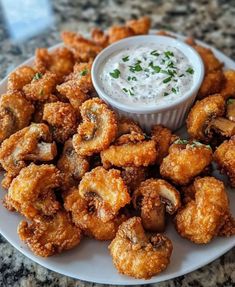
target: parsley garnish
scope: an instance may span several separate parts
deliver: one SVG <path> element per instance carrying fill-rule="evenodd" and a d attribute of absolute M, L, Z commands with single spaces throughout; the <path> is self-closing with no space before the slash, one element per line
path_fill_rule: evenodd
<path fill-rule="evenodd" d="M 154 71 L 154 72 L 159 73 L 161 71 L 161 67 L 159 66 L 154 66 L 152 61 L 149 65 Z"/>
<path fill-rule="evenodd" d="M 42 74 L 40 73 L 36 73 L 33 79 L 36 80 L 38 80 L 42 78 Z"/>
<path fill-rule="evenodd" d="M 86 69 L 85 69 L 79 73 L 81 74 L 79 75 L 84 76 L 88 74 L 88 70 Z"/>
<path fill-rule="evenodd" d="M 129 91 L 125 88 L 122 89 L 122 90 L 127 93 Z"/>
<path fill-rule="evenodd" d="M 235 99 L 230 98 L 230 99 L 227 100 L 227 105 L 229 105 L 235 103 Z"/>
<path fill-rule="evenodd" d="M 194 72 L 193 68 L 189 67 L 186 71 L 187 73 L 191 74 L 195 73 Z"/>
<path fill-rule="evenodd" d="M 167 83 L 171 81 L 172 77 L 171 76 L 169 77 L 164 79 L 163 82 L 163 83 Z"/>
<path fill-rule="evenodd" d="M 131 81 L 137 81 L 137 79 L 134 75 L 133 77 L 129 76 L 128 76 L 127 80 L 129 81 L 133 80 Z"/>
<path fill-rule="evenodd" d="M 156 51 L 158 50 L 153 50 L 150 54 L 154 56 L 159 56 L 160 54 Z"/>
<path fill-rule="evenodd" d="M 186 75 L 182 74 L 178 77 L 182 77 Z"/>
<path fill-rule="evenodd" d="M 120 71 L 118 69 L 114 69 L 113 72 L 109 73 L 112 77 L 116 79 L 119 78 L 120 74 Z"/>
<path fill-rule="evenodd" d="M 140 64 L 141 62 L 142 61 L 138 61 L 134 66 L 129 66 L 130 70 L 130 71 L 134 73 L 134 72 L 138 72 L 143 70 Z"/>
<path fill-rule="evenodd" d="M 165 91 L 163 95 L 164 97 L 169 95 L 170 94 L 166 92 Z"/>
<path fill-rule="evenodd" d="M 188 140 L 182 139 L 178 139 L 173 143 L 176 144 L 188 144 Z"/>
<path fill-rule="evenodd" d="M 169 51 L 165 51 L 167 52 L 164 52 L 164 54 L 168 59 L 172 56 L 174 56 L 173 52 Z"/>
<path fill-rule="evenodd" d="M 123 57 L 122 60 L 125 62 L 129 61 L 129 56 L 125 56 L 127 57 Z"/>
<path fill-rule="evenodd" d="M 176 94 L 177 92 L 175 88 L 172 88 L 172 92 Z"/>

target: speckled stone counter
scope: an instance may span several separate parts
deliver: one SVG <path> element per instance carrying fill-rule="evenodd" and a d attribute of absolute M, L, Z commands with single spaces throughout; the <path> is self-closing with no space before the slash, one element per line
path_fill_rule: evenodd
<path fill-rule="evenodd" d="M 193 36 L 215 46 L 229 56 L 235 59 L 235 1 L 216 0 L 208 1 L 165 1 L 135 0 L 131 1 L 113 0 L 60 0 L 58 1 L 48 1 L 54 22 L 50 26 L 39 34 L 33 36 L 29 39 L 17 44 L 13 44 L 5 20 L 6 19 L 4 10 L 0 5 L 0 77 L 2 78 L 16 66 L 31 56 L 32 56 L 36 47 L 48 47 L 60 41 L 59 31 L 64 30 L 71 30 L 75 31 L 88 32 L 91 27 L 98 25 L 104 29 L 113 23 L 123 23 L 126 19 L 135 18 L 141 15 L 149 15 L 153 23 L 152 27 L 154 28 L 171 30 L 175 32 Z M 83 282 L 52 272 L 42 267 L 28 259 L 10 245 L 4 238 L 0 236 L 0 286 L 14 287 L 19 286 L 25 287 L 44 286 L 98 286 L 102 285 Z M 235 248 L 212 263 L 196 271 L 176 279 L 157 284 L 151 286 L 167 287 L 184 286 L 203 286 L 207 287 L 226 286 L 235 286 Z M 36 15 L 38 9 L 33 9 L 32 14 Z M 24 1 L 26 6 L 31 1 Z"/>

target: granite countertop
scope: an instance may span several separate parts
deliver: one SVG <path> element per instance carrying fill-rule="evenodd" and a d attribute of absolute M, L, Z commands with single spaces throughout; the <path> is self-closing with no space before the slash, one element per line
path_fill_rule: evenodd
<path fill-rule="evenodd" d="M 1 1 L 0 12 L 0 77 L 2 78 L 16 66 L 32 56 L 36 47 L 48 47 L 60 41 L 59 31 L 68 30 L 88 32 L 90 28 L 96 25 L 105 28 L 114 23 L 123 23 L 125 20 L 143 15 L 149 15 L 153 23 L 152 28 L 167 29 L 180 33 L 194 36 L 216 47 L 235 60 L 235 0 L 190 1 L 136 0 L 131 1 L 119 0 L 53 0 L 32 1 L 14 0 Z M 4 238 L 0 236 L 0 286 L 23 287 L 46 286 L 102 286 L 97 284 L 87 283 L 67 277 L 45 269 L 27 258 L 10 245 Z M 176 279 L 157 284 L 151 286 L 167 287 L 186 286 L 203 286 L 207 287 L 226 286 L 235 286 L 235 247 L 227 253 L 212 263 L 196 271 Z M 21 16 L 21 20 L 29 14 L 34 18 L 45 19 L 38 22 L 39 26 L 49 26 L 36 35 L 32 29 L 30 38 L 22 41 L 23 37 L 16 28 L 20 28 L 19 24 L 11 26 L 11 20 Z M 19 39 L 21 36 L 21 42 L 14 42 L 12 38 Z M 21 11 L 22 7 L 27 7 L 26 11 Z"/>

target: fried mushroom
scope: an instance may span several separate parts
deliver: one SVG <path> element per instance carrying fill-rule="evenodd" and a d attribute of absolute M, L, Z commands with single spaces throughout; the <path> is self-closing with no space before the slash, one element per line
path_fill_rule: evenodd
<path fill-rule="evenodd" d="M 225 84 L 223 88 L 220 92 L 222 96 L 226 99 L 228 99 L 230 97 L 235 97 L 235 70 L 226 70 L 225 72 L 224 70 Z"/>
<path fill-rule="evenodd" d="M 30 225 L 28 222 L 24 221 L 21 222 L 18 227 L 18 233 L 21 240 L 25 242 L 32 251 L 34 253 L 39 256 L 46 257 L 54 255 L 73 248 L 79 244 L 81 239 L 81 233 L 80 229 L 73 224 L 69 215 L 69 214 L 64 211 L 59 211 L 52 216 L 46 216 L 40 219 L 33 221 Z"/>
<path fill-rule="evenodd" d="M 164 235 L 160 234 L 156 234 L 148 238 L 145 233 L 139 217 L 133 217 L 121 224 L 115 237 L 109 246 L 109 249 L 115 266 L 121 274 L 128 275 L 140 279 L 148 279 L 166 269 L 170 262 L 170 259 L 173 247 L 171 241 Z"/>
<path fill-rule="evenodd" d="M 121 171 L 121 175 L 128 188 L 131 194 L 140 184 L 142 181 L 146 180 L 146 179 L 148 175 L 148 171 L 146 167 L 137 167 L 131 166 L 133 167 L 123 167 Z"/>
<path fill-rule="evenodd" d="M 132 199 L 133 205 L 135 209 L 139 214 L 142 220 L 143 227 L 147 230 L 157 232 L 161 232 L 165 230 L 166 223 L 165 216 L 166 212 L 172 215 L 177 211 L 181 204 L 180 197 L 180 193 L 170 184 L 164 180 L 160 179 L 149 179 L 142 182 L 138 188 L 134 191 Z"/>
<path fill-rule="evenodd" d="M 29 124 L 30 120 L 34 111 L 34 106 L 30 102 L 26 100 L 20 92 L 14 92 L 2 95 L 1 94 L 0 101 L 0 143 L 11 135 L 15 132 L 25 127 Z"/>
<path fill-rule="evenodd" d="M 228 99 L 227 102 L 227 108 L 226 117 L 231 121 L 235 122 L 235 99 Z"/>
<path fill-rule="evenodd" d="M 141 35 L 148 34 L 151 25 L 151 21 L 149 17 L 145 16 L 140 18 L 136 20 L 131 20 L 126 22 L 126 26 L 131 28 L 134 31 L 135 35 Z"/>
<path fill-rule="evenodd" d="M 7 89 L 8 92 L 18 91 L 22 91 L 23 87 L 27 84 L 30 83 L 35 76 L 36 72 L 32 67 L 26 66 L 21 66 L 15 70 L 8 76 Z"/>
<path fill-rule="evenodd" d="M 190 201 L 177 212 L 175 220 L 176 229 L 181 236 L 190 240 L 198 244 L 205 244 L 209 242 L 216 236 L 217 236 L 219 231 L 225 222 L 225 216 L 229 210 L 228 202 L 228 198 L 225 190 L 223 182 L 220 181 L 212 177 L 206 177 L 202 178 L 199 178 L 194 181 L 195 195 L 195 200 Z"/>
<path fill-rule="evenodd" d="M 73 145 L 76 152 L 80 155 L 86 156 L 90 156 L 103 150 L 107 148 L 114 139 L 115 139 L 117 131 L 117 121 L 115 113 L 101 100 L 97 98 L 93 98 L 83 103 L 81 107 L 81 114 L 83 121 L 78 127 L 78 133 L 73 136 Z"/>
<path fill-rule="evenodd" d="M 39 218 L 44 215 L 52 215 L 58 211 L 60 207 L 60 205 L 56 198 L 54 191 L 55 188 L 59 187 L 61 180 L 59 170 L 55 166 L 51 165 L 36 165 L 32 163 L 28 166 L 22 169 L 19 174 L 12 182 L 10 186 L 7 194 L 5 198 L 6 203 L 13 207 L 17 211 L 29 219 Z"/>

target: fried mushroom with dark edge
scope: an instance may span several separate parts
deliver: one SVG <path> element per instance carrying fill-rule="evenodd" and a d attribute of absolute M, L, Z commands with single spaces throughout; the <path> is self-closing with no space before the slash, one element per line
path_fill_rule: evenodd
<path fill-rule="evenodd" d="M 53 165 L 36 165 L 32 163 L 30 165 L 22 169 L 17 177 L 13 179 L 8 191 L 7 195 L 5 197 L 5 204 L 6 208 L 8 205 L 29 219 L 35 219 L 45 215 L 52 215 L 56 213 L 60 208 L 60 204 L 57 200 L 54 191 L 54 189 L 59 187 L 61 183 L 61 179 L 59 170 Z"/>
<path fill-rule="evenodd" d="M 73 145 L 76 152 L 80 155 L 86 156 L 90 156 L 103 150 L 107 148 L 114 139 L 115 139 L 117 131 L 117 120 L 116 115 L 103 101 L 98 98 L 93 98 L 83 103 L 81 107 L 81 114 L 83 121 L 78 127 L 77 133 L 73 137 Z"/>
<path fill-rule="evenodd" d="M 223 88 L 220 92 L 222 96 L 226 99 L 228 99 L 230 97 L 235 98 L 235 70 L 226 70 L 225 72 L 224 70 L 225 84 Z"/>
<path fill-rule="evenodd" d="M 186 185 L 192 181 L 194 177 L 198 176 L 200 174 L 209 166 L 212 161 L 213 153 L 212 155 L 212 150 L 210 147 L 195 141 L 191 143 L 186 140 L 177 140 L 170 146 L 169 150 L 169 154 L 164 158 L 160 167 L 160 173 L 162 177 L 169 180 L 178 185 Z"/>
<path fill-rule="evenodd" d="M 206 130 L 211 120 L 217 117 L 220 117 L 224 115 L 225 111 L 225 101 L 223 97 L 219 94 L 218 94 L 207 97 L 201 101 L 197 101 L 195 105 L 192 108 L 188 115 L 186 122 L 187 126 L 187 130 L 191 138 L 205 142 L 209 142 L 210 140 L 210 134 L 206 134 Z"/>
<path fill-rule="evenodd" d="M 16 92 L 12 93 L 1 95 L 0 100 L 0 143 L 11 135 L 15 132 L 27 126 L 30 122 L 32 115 L 34 111 L 34 106 L 28 101 L 24 97 L 20 92 Z"/>
<path fill-rule="evenodd" d="M 74 134 L 75 134 L 77 126 L 77 120 L 75 111 L 72 106 L 68 103 L 59 102 L 55 102 L 53 103 L 49 103 L 45 104 L 43 112 L 43 121 L 44 121 L 48 124 L 52 134 L 53 139 L 57 142 L 62 143 L 64 143 L 68 138 Z"/>
<path fill-rule="evenodd" d="M 218 146 L 214 154 L 214 159 L 222 173 L 225 173 L 228 177 L 230 181 L 231 186 L 235 188 L 235 136 L 234 136 L 229 140 L 227 140 L 223 142 L 220 146 Z"/>
<path fill-rule="evenodd" d="M 100 212 L 98 211 L 99 207 L 96 207 L 93 201 L 88 197 L 83 198 L 79 193 L 79 190 L 74 187 L 69 190 L 69 192 L 65 193 L 64 200 L 64 206 L 67 211 L 71 213 L 73 222 L 83 231 L 85 235 L 102 241 L 107 240 L 111 240 L 115 237 L 118 227 L 121 223 L 127 219 L 125 215 L 117 213 L 113 218 L 109 220 L 104 222 L 100 216 Z"/>
<path fill-rule="evenodd" d="M 31 67 L 27 66 L 21 66 L 15 70 L 8 76 L 7 89 L 8 92 L 18 91 L 22 91 L 23 87 L 27 84 L 30 83 L 35 76 L 36 75 L 36 71 Z"/>
<path fill-rule="evenodd" d="M 225 216 L 229 211 L 229 207 L 227 194 L 224 186 L 223 182 L 212 177 L 206 177 L 202 178 L 199 178 L 194 181 L 195 195 L 195 199 L 190 201 L 178 211 L 176 215 L 175 222 L 176 229 L 181 236 L 190 240 L 195 243 L 200 244 L 204 244 L 208 243 L 216 236 L 217 236 L 220 230 L 223 226 L 225 222 Z"/>
<path fill-rule="evenodd" d="M 136 190 L 134 191 L 132 199 L 133 205 L 135 209 L 139 214 L 142 220 L 143 227 L 147 230 L 157 232 L 164 232 L 166 224 L 165 214 L 166 212 L 172 215 L 177 211 L 181 204 L 180 197 L 180 193 L 170 184 L 164 180 L 160 179 L 149 179 L 142 182 Z"/>
<path fill-rule="evenodd" d="M 115 266 L 121 274 L 128 275 L 140 279 L 148 279 L 166 269 L 170 262 L 170 259 L 173 247 L 171 241 L 165 235 L 159 234 L 155 234 L 149 237 L 145 234 L 143 227 L 141 223 L 141 218 L 137 217 L 133 217 L 121 224 L 115 237 L 109 246 L 109 249 Z"/>
<path fill-rule="evenodd" d="M 128 188 L 131 194 L 138 186 L 139 186 L 141 182 L 147 179 L 148 173 L 148 169 L 145 167 L 123 167 L 121 170 L 121 175 Z"/>
<path fill-rule="evenodd" d="M 143 132 L 139 125 L 131 119 L 126 118 L 122 117 L 122 118 L 118 120 L 118 125 L 117 138 L 118 138 L 123 135 L 128 134 L 136 133 L 138 134 L 142 134 L 143 136 Z"/>
<path fill-rule="evenodd" d="M 89 163 L 88 158 L 78 155 L 75 151 L 72 144 L 72 140 L 70 139 L 66 141 L 64 145 L 62 154 L 59 159 L 57 163 L 57 168 L 61 171 L 63 179 L 63 184 L 62 188 L 65 189 L 69 188 L 69 187 L 77 185 L 84 175 L 89 169 Z"/>
<path fill-rule="evenodd" d="M 3 142 L 0 148 L 0 162 L 2 166 L 7 172 L 2 182 L 2 186 L 5 188 L 8 188 L 12 180 L 20 171 L 23 168 L 31 161 L 36 162 L 47 162 L 53 160 L 57 154 L 57 149 L 56 144 L 52 142 L 52 138 L 47 125 L 43 124 L 36 124 L 32 123 L 31 125 L 19 131 L 12 135 L 7 139 Z"/>
<path fill-rule="evenodd" d="M 130 202 L 131 199 L 126 185 L 122 179 L 121 174 L 119 170 L 111 169 L 108 171 L 101 167 L 96 167 L 91 171 L 86 173 L 81 180 L 79 186 L 79 193 L 82 198 L 88 200 L 94 207 L 97 211 L 97 216 L 104 222 L 108 221 L 115 217 L 120 209 Z"/>
<path fill-rule="evenodd" d="M 226 106 L 227 108 L 226 117 L 231 121 L 235 122 L 235 99 L 228 99 L 227 102 L 227 106 Z"/>
<path fill-rule="evenodd" d="M 20 222 L 18 229 L 18 233 L 21 240 L 25 242 L 32 252 L 39 256 L 46 257 L 54 255 L 73 248 L 79 244 L 81 239 L 81 232 L 79 228 L 74 225 L 68 213 L 61 210 L 56 213 L 52 216 L 45 216 L 39 219 L 35 220 L 30 224 L 25 221 Z"/>

